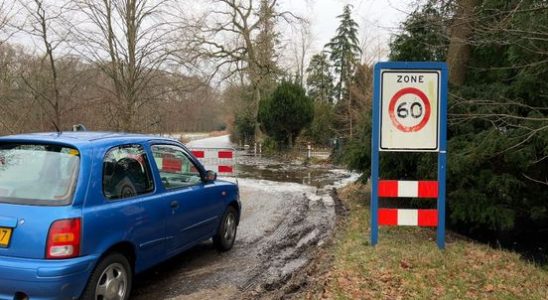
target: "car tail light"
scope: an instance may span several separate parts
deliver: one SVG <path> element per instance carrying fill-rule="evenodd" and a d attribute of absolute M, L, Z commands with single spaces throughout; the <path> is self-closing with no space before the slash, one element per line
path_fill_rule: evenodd
<path fill-rule="evenodd" d="M 49 230 L 46 249 L 46 259 L 60 259 L 76 257 L 80 255 L 81 229 L 81 218 L 75 218 L 73 219 L 66 219 L 54 221 Z"/>

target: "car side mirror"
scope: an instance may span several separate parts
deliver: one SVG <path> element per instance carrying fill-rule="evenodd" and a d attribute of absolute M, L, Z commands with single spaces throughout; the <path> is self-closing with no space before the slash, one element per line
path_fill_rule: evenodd
<path fill-rule="evenodd" d="M 205 181 L 210 182 L 215 181 L 217 178 L 217 173 L 213 171 L 210 170 L 206 171 L 205 180 Z"/>

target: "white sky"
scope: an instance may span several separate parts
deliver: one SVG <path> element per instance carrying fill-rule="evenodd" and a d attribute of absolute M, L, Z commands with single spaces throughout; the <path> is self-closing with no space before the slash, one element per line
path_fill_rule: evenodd
<path fill-rule="evenodd" d="M 307 17 L 310 21 L 313 44 L 311 48 L 314 53 L 319 52 L 328 41 L 334 36 L 336 29 L 339 25 L 339 19 L 336 17 L 341 14 L 345 4 L 349 4 L 353 5 L 353 17 L 360 27 L 360 40 L 367 48 L 368 52 L 372 52 L 380 45 L 387 49 L 391 33 L 393 33 L 398 29 L 399 25 L 405 18 L 408 12 L 414 11 L 412 4 L 418 1 L 408 0 L 284 0 L 281 4 L 281 9 L 294 11 L 298 15 Z"/>
<path fill-rule="evenodd" d="M 391 34 L 397 31 L 399 25 L 405 18 L 408 12 L 413 11 L 414 7 L 419 0 L 280 0 L 280 10 L 292 11 L 295 15 L 306 17 L 310 22 L 310 44 L 306 52 L 305 67 L 311 56 L 321 51 L 326 43 L 333 37 L 339 24 L 337 17 L 342 13 L 344 5 L 349 4 L 353 5 L 353 18 L 359 24 L 361 46 L 365 53 L 363 58 L 365 62 L 372 63 L 378 60 L 385 60 L 388 54 L 387 50 Z M 293 32 L 282 29 L 282 38 L 288 46 L 282 55 L 283 64 L 291 69 L 295 68 L 295 57 L 292 52 L 291 43 L 294 47 L 299 40 L 298 33 Z M 27 36 L 13 36 L 11 40 L 23 44 L 31 50 L 38 50 L 42 48 L 42 43 L 36 43 Z M 194 0 L 188 0 L 180 2 L 185 4 L 186 10 L 197 13 L 201 10 L 209 8 L 203 2 Z"/>

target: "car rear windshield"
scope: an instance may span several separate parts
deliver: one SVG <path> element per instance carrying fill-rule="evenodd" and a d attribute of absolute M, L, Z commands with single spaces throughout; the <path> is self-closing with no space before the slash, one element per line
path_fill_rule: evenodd
<path fill-rule="evenodd" d="M 60 145 L 32 144 L 0 143 L 0 202 L 18 204 L 51 205 L 65 205 L 71 203 L 79 168 L 80 157 L 78 150 Z"/>

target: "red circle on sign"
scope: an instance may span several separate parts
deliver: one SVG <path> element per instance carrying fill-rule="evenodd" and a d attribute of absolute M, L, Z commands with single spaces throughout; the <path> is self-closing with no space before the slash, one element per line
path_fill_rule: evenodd
<path fill-rule="evenodd" d="M 396 128 L 403 132 L 415 132 L 420 130 L 428 123 L 430 116 L 431 110 L 430 103 L 427 97 L 423 92 L 416 88 L 408 87 L 409 88 L 404 88 L 398 91 L 391 99 L 388 110 L 389 110 L 389 115 L 392 122 Z M 421 99 L 424 104 L 425 108 L 425 115 L 421 122 L 414 126 L 409 127 L 402 124 L 398 121 L 395 115 L 395 106 L 397 102 L 400 98 L 407 94 L 412 94 L 417 96 Z"/>

